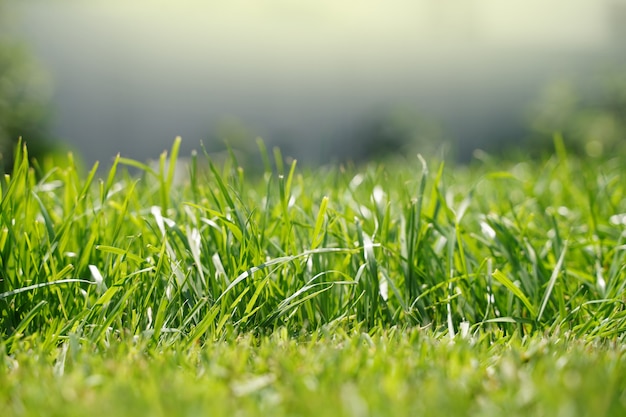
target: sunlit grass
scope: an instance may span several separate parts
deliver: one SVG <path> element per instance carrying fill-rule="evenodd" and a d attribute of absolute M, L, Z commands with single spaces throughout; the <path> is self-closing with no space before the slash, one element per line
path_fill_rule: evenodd
<path fill-rule="evenodd" d="M 624 408 L 625 380 L 617 372 L 626 320 L 624 307 L 626 202 L 623 174 L 624 158 L 585 161 L 568 156 L 557 139 L 557 153 L 545 161 L 498 162 L 485 158 L 469 167 L 449 167 L 413 156 L 393 163 L 310 169 L 286 162 L 278 149 L 269 154 L 260 142 L 261 172 L 249 172 L 233 157 L 218 167 L 207 155 L 192 155 L 184 180 L 175 177 L 179 140 L 155 168 L 119 156 L 108 173 L 80 173 L 70 158 L 67 166 L 30 165 L 24 148 L 18 152 L 14 172 L 1 180 L 0 227 L 0 343 L 4 363 L 0 378 L 9 414 L 28 413 L 27 403 L 59 410 L 75 400 L 73 411 L 77 416 L 96 402 L 122 395 L 129 410 L 148 406 L 158 414 L 175 413 L 178 400 L 162 395 L 172 389 L 191 414 L 214 402 L 218 414 L 231 415 L 239 408 L 261 414 L 266 412 L 352 415 L 383 414 L 394 404 L 399 415 L 437 408 L 440 415 L 472 413 L 495 415 L 511 410 L 552 415 L 569 407 L 577 413 L 582 401 L 600 413 Z M 613 382 L 603 401 L 590 386 L 603 378 Z M 193 387 L 198 381 L 212 388 L 206 397 Z M 563 387 L 571 372 L 579 379 L 577 386 Z M 42 386 L 53 386 L 50 396 L 37 397 Z M 125 409 L 113 406 L 96 411 L 116 414 Z M 33 385 L 33 391 L 18 383 L 23 377 Z M 459 407 L 445 402 L 452 394 Z M 125 168 L 139 169 L 139 174 L 129 175 Z M 137 388 L 127 391 L 126 377 Z M 540 351 L 538 363 L 527 358 Z M 544 392 L 562 389 L 558 397 Z M 322 397 L 319 403 L 306 395 Z"/>

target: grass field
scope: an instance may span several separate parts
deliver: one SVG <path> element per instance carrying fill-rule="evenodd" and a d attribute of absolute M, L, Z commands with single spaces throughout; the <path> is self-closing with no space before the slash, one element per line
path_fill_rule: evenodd
<path fill-rule="evenodd" d="M 109 173 L 79 172 L 71 158 L 64 166 L 29 164 L 25 149 L 18 153 L 14 171 L 0 182 L 0 415 L 443 415 L 621 416 L 626 414 L 626 378 L 623 341 L 626 328 L 626 189 L 623 177 L 626 158 L 583 159 L 568 155 L 557 137 L 555 155 L 542 161 L 481 158 L 469 166 L 458 167 L 414 157 L 368 165 L 300 169 L 260 143 L 261 170 L 241 168 L 234 156 L 217 166 L 205 155 L 192 155 L 185 178 L 175 178 L 179 140 L 156 168 L 118 157 Z"/>

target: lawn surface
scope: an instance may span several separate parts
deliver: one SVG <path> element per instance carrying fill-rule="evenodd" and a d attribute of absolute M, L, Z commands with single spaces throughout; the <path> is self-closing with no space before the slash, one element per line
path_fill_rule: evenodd
<path fill-rule="evenodd" d="M 260 142 L 261 169 L 242 168 L 234 157 L 217 166 L 206 156 L 193 155 L 182 179 L 175 176 L 179 141 L 154 169 L 139 162 L 117 157 L 109 173 L 80 172 L 70 158 L 66 165 L 29 164 L 25 150 L 17 155 L 14 172 L 0 182 L 0 415 L 494 415 L 624 415 L 626 411 L 626 375 L 622 348 L 625 329 L 626 203 L 622 157 L 583 160 L 568 155 L 557 139 L 555 155 L 543 161 L 496 161 L 485 156 L 468 167 L 452 167 L 415 157 L 385 163 L 299 170 L 295 162 L 287 164 L 277 149 L 270 155 Z"/>

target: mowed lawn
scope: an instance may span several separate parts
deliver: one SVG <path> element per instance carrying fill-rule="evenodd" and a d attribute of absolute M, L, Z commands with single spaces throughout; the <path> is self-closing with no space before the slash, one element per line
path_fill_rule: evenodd
<path fill-rule="evenodd" d="M 569 155 L 557 137 L 555 154 L 542 160 L 496 159 L 483 155 L 468 166 L 455 166 L 413 155 L 377 163 L 302 169 L 259 141 L 259 167 L 240 165 L 234 155 L 217 165 L 206 155 L 193 153 L 179 176 L 179 139 L 154 167 L 118 156 L 109 172 L 79 170 L 71 157 L 65 163 L 29 162 L 26 148 L 17 153 L 14 171 L 0 180 L 0 416 L 104 415 L 345 416 L 393 415 L 580 416 L 626 415 L 626 368 L 623 343 L 626 326 L 626 216 L 625 157 L 583 158 Z"/>

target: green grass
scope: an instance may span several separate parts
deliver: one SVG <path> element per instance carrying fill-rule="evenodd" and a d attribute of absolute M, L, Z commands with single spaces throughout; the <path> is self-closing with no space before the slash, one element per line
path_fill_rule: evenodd
<path fill-rule="evenodd" d="M 626 157 L 585 161 L 568 155 L 557 139 L 557 153 L 545 161 L 500 162 L 486 157 L 469 167 L 450 167 L 416 157 L 357 167 L 301 169 L 285 160 L 277 149 L 271 155 L 260 142 L 261 172 L 249 172 L 233 157 L 218 166 L 207 156 L 192 155 L 182 183 L 175 177 L 179 140 L 155 168 L 119 156 L 108 173 L 79 172 L 71 158 L 65 166 L 29 165 L 26 149 L 20 149 L 14 171 L 0 182 L 0 408 L 0 415 L 136 415 L 207 415 L 389 415 L 622 415 L 626 410 L 626 380 L 622 356 L 626 316 L 626 199 L 623 175 Z M 140 172 L 130 176 L 127 166 Z"/>
<path fill-rule="evenodd" d="M 187 415 L 265 415 L 288 416 L 298 415 L 377 416 L 449 415 L 522 416 L 575 416 L 622 415 L 626 409 L 624 394 L 624 377 L 626 366 L 621 348 L 610 345 L 588 345 L 572 340 L 534 340 L 523 343 L 516 339 L 492 343 L 489 339 L 448 341 L 436 339 L 421 331 L 392 329 L 372 336 L 356 332 L 348 334 L 340 330 L 319 332 L 305 338 L 294 338 L 280 331 L 259 339 L 248 334 L 226 342 L 210 343 L 199 349 L 156 351 L 141 343 L 114 342 L 105 349 L 84 346 L 75 338 L 52 356 L 34 354 L 25 346 L 5 360 L 0 378 L 0 411 L 1 415 L 118 416 L 150 415 L 155 416 Z"/>

